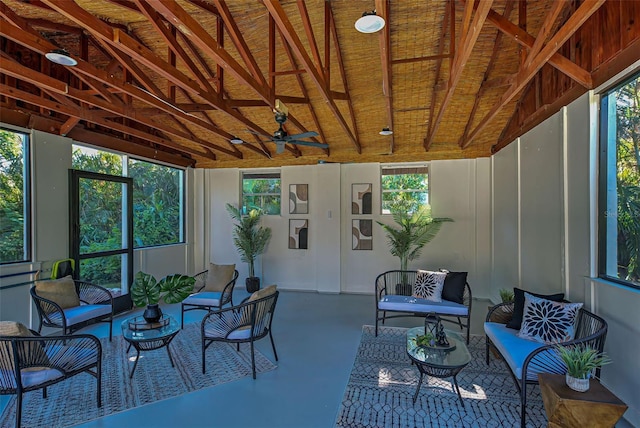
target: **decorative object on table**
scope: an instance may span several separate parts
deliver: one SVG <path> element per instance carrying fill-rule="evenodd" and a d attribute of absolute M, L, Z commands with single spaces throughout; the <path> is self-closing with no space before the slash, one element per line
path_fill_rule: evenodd
<path fill-rule="evenodd" d="M 170 320 L 169 316 L 162 314 L 161 315 L 157 322 L 148 322 L 144 315 L 143 315 L 142 319 L 139 317 L 132 318 L 128 320 L 128 328 L 132 331 L 155 329 L 164 327 L 168 325 Z"/>
<path fill-rule="evenodd" d="M 308 249 L 308 219 L 289 219 L 289 242 L 288 249 Z"/>
<path fill-rule="evenodd" d="M 248 292 L 256 292 L 260 287 L 260 278 L 255 276 L 255 261 L 256 257 L 265 251 L 271 237 L 271 228 L 259 225 L 262 215 L 262 211 L 257 209 L 252 209 L 245 216 L 238 208 L 231 204 L 227 203 L 226 208 L 232 219 L 236 221 L 233 232 L 233 241 L 241 257 L 242 261 L 248 264 L 249 271 L 249 275 L 245 282 Z"/>
<path fill-rule="evenodd" d="M 352 205 L 351 214 L 372 214 L 372 183 L 353 183 L 352 186 Z"/>
<path fill-rule="evenodd" d="M 193 290 L 195 282 L 194 278 L 186 275 L 176 274 L 167 276 L 158 282 L 152 275 L 139 271 L 136 275 L 131 290 L 131 297 L 133 302 L 136 307 L 142 307 L 147 306 L 143 316 L 148 323 L 156 323 L 160 320 L 162 313 L 159 303 L 161 299 L 166 303 L 171 304 L 181 302 L 190 295 Z"/>
<path fill-rule="evenodd" d="M 352 250 L 372 250 L 372 219 L 352 219 Z"/>
<path fill-rule="evenodd" d="M 443 222 L 454 222 L 449 218 L 432 218 L 430 207 L 423 207 L 413 213 L 403 212 L 393 212 L 392 215 L 395 225 L 388 225 L 378 221 L 377 222 L 383 229 L 386 233 L 391 254 L 399 258 L 400 262 L 400 270 L 406 271 L 408 266 L 408 262 L 414 260 L 420 255 L 422 248 L 434 238 L 440 229 Z"/>
<path fill-rule="evenodd" d="M 455 345 L 452 346 L 448 341 L 442 321 L 438 315 L 435 313 L 425 317 L 425 325 L 424 330 L 427 337 L 431 338 L 426 346 L 436 349 L 447 350 L 451 350 L 455 348 Z"/>
<path fill-rule="evenodd" d="M 499 294 L 502 303 L 510 303 L 514 301 L 514 292 L 513 290 L 505 289 L 501 289 L 499 290 Z"/>
<path fill-rule="evenodd" d="M 308 196 L 308 184 L 289 184 L 289 214 L 308 214 L 309 205 Z"/>
<path fill-rule="evenodd" d="M 566 379 L 566 383 L 569 388 L 579 392 L 586 392 L 589 388 L 589 379 L 592 375 L 595 369 L 612 362 L 610 358 L 604 353 L 587 346 L 577 345 L 579 346 L 559 346 L 556 348 L 560 357 L 567 368 Z"/>

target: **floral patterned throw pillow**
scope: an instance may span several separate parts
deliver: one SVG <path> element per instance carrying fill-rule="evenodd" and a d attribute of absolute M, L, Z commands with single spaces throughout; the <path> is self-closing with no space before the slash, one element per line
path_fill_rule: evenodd
<path fill-rule="evenodd" d="M 419 269 L 414 286 L 413 297 L 421 298 L 436 302 L 442 302 L 442 292 L 446 276 L 446 272 L 439 272 L 420 270 Z"/>
<path fill-rule="evenodd" d="M 519 337 L 547 344 L 552 344 L 565 342 L 573 339 L 575 335 L 575 326 L 578 312 L 584 303 L 569 303 L 557 302 L 537 297 L 525 292 L 525 300 L 523 318 L 521 329 L 518 333 Z"/>

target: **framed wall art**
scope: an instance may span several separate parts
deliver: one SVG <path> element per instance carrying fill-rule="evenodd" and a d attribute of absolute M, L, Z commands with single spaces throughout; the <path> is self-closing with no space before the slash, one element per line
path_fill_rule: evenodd
<path fill-rule="evenodd" d="M 308 219 L 289 219 L 289 249 L 308 249 Z"/>
<path fill-rule="evenodd" d="M 352 186 L 352 214 L 372 214 L 372 183 L 353 183 Z"/>
<path fill-rule="evenodd" d="M 289 184 L 289 214 L 308 214 L 309 210 L 308 203 L 308 184 Z"/>
<path fill-rule="evenodd" d="M 372 250 L 372 219 L 352 219 L 352 250 Z"/>

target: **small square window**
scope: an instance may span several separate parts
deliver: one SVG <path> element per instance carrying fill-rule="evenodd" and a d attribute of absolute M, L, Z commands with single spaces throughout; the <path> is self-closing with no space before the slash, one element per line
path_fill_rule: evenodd
<path fill-rule="evenodd" d="M 245 214 L 254 209 L 260 209 L 264 215 L 280 215 L 281 211 L 281 185 L 280 172 L 276 173 L 247 173 L 242 175 L 242 212 Z"/>
<path fill-rule="evenodd" d="M 400 211 L 411 213 L 415 212 L 420 208 L 429 204 L 428 189 L 428 166 L 419 166 L 417 167 L 383 167 L 381 173 L 381 188 L 382 192 L 381 203 L 381 210 L 382 214 L 389 214 Z"/>

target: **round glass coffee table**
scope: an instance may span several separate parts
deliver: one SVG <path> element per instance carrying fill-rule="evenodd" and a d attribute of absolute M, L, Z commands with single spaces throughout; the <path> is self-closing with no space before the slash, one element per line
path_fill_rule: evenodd
<path fill-rule="evenodd" d="M 180 330 L 180 324 L 171 316 L 163 314 L 160 320 L 156 323 L 147 323 L 142 316 L 139 316 L 125 320 L 121 325 L 123 337 L 130 345 L 127 351 L 128 353 L 132 345 L 135 348 L 137 353 L 133 368 L 130 373 L 130 378 L 132 378 L 136 368 L 141 351 L 149 351 L 165 347 L 167 351 L 172 367 L 175 367 L 169 347 L 170 343 Z"/>
<path fill-rule="evenodd" d="M 466 346 L 465 341 L 459 334 L 445 329 L 446 336 L 452 348 L 448 350 L 421 346 L 416 345 L 416 336 L 425 334 L 425 328 L 421 326 L 407 330 L 407 354 L 414 364 L 415 363 L 420 373 L 420 379 L 413 398 L 414 405 L 420 390 L 424 375 L 440 378 L 452 377 L 455 389 L 460 399 L 460 403 L 464 406 L 459 387 L 457 383 L 456 375 L 471 361 L 471 356 Z"/>

